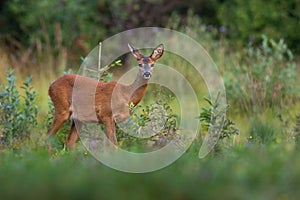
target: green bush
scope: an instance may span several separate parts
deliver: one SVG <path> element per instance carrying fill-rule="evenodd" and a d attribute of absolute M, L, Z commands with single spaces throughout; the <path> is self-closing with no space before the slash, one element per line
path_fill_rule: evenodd
<path fill-rule="evenodd" d="M 223 37 L 225 32 L 222 30 L 223 31 L 218 30 L 218 28 L 211 25 L 206 25 L 203 20 L 203 19 L 196 15 L 192 9 L 191 9 L 189 10 L 188 10 L 186 18 L 182 19 L 180 15 L 177 12 L 173 12 L 169 19 L 168 23 L 167 24 L 167 28 L 173 29 L 186 34 L 194 39 L 198 42 L 200 42 L 207 51 L 213 54 L 213 53 L 223 45 L 225 41 L 219 39 L 224 39 Z"/>
<path fill-rule="evenodd" d="M 299 88 L 296 83 L 297 73 L 293 54 L 288 48 L 286 44 L 282 39 L 277 42 L 264 36 L 261 45 L 257 47 L 251 43 L 245 48 L 243 54 L 240 55 L 239 61 L 236 65 L 228 66 L 228 70 L 225 74 L 225 84 L 228 98 L 234 106 L 238 106 L 242 111 L 251 113 L 256 112 L 262 112 L 265 108 L 280 107 L 291 104 L 299 98 Z"/>
<path fill-rule="evenodd" d="M 209 105 L 209 107 L 202 107 L 202 110 L 198 118 L 200 120 L 201 124 L 201 132 L 206 133 L 208 132 L 209 127 L 213 126 L 213 119 L 217 117 L 215 112 L 218 106 L 218 102 L 213 102 L 209 99 L 208 98 L 204 98 L 204 99 Z M 239 129 L 236 127 L 234 122 L 228 118 L 226 118 L 223 123 L 222 128 L 222 129 L 219 135 L 219 139 L 222 139 L 231 137 L 233 135 L 238 135 L 239 133 Z M 229 106 L 227 105 L 224 112 L 228 111 L 229 110 Z"/>
<path fill-rule="evenodd" d="M 147 105 L 138 105 L 132 109 L 132 113 L 130 118 L 126 121 L 122 123 L 120 127 L 126 127 L 126 130 L 139 136 L 143 138 L 139 138 L 129 135 L 117 126 L 117 134 L 120 145 L 123 148 L 136 148 L 132 150 L 142 151 L 148 148 L 151 149 L 155 149 L 159 147 L 164 146 L 169 142 L 174 139 L 179 135 L 176 134 L 178 121 L 178 116 L 174 113 L 170 104 L 174 100 L 174 96 L 166 90 L 162 88 L 160 88 L 153 91 L 155 102 L 151 103 Z M 151 136 L 147 135 L 150 133 L 154 134 Z"/>
<path fill-rule="evenodd" d="M 7 73 L 7 85 L 2 86 L 3 90 L 0 94 L 0 134 L 0 143 L 3 144 L 8 145 L 12 148 L 16 148 L 15 143 L 16 145 L 18 140 L 28 139 L 30 134 L 33 129 L 37 127 L 37 121 L 38 107 L 36 103 L 36 93 L 33 89 L 31 85 L 32 77 L 27 77 L 22 87 L 24 94 L 21 96 L 15 84 L 16 78 L 13 74 L 14 70 L 10 68 Z"/>
<path fill-rule="evenodd" d="M 269 37 L 276 39 L 285 38 L 290 46 L 295 50 L 300 51 L 299 41 L 300 42 L 299 34 L 300 30 L 299 22 L 300 14 L 300 1 L 296 0 L 283 1 L 277 0 L 251 0 L 247 1 L 241 0 L 231 0 L 222 2 L 218 7 L 218 13 L 217 13 L 220 23 L 228 27 L 229 31 L 228 36 L 232 41 L 236 41 L 243 45 L 248 39 L 260 40 L 260 34 L 265 34 Z"/>
<path fill-rule="evenodd" d="M 23 42 L 23 44 L 35 44 L 37 39 L 41 40 L 43 44 L 50 43 L 52 47 L 61 42 L 65 46 L 70 48 L 74 45 L 74 41 L 85 34 L 85 42 L 89 41 L 89 44 L 95 44 L 99 42 L 99 38 L 105 33 L 103 26 L 99 28 L 100 22 L 102 18 L 98 17 L 97 12 L 97 1 L 83 1 L 85 0 L 61 1 L 33 0 L 21 2 L 18 0 L 11 0 L 6 3 L 4 11 L 6 16 L 11 23 L 11 25 L 7 27 L 5 31 L 12 36 Z"/>

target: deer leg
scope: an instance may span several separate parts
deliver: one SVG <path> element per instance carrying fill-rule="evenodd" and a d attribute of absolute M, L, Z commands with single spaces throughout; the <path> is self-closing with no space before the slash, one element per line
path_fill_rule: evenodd
<path fill-rule="evenodd" d="M 47 140 L 49 140 L 49 138 L 57 133 L 57 132 L 68 118 L 70 117 L 70 113 L 69 112 L 65 112 L 63 113 L 55 113 L 53 121 L 47 133 Z M 48 146 L 49 151 L 51 151 L 51 148 L 52 150 L 50 143 Z M 51 141 L 50 142 L 51 144 Z"/>
<path fill-rule="evenodd" d="M 103 120 L 104 125 L 106 130 L 106 135 L 107 137 L 113 144 L 117 146 L 117 140 L 115 130 L 115 122 L 111 119 L 113 118 L 107 118 Z"/>
<path fill-rule="evenodd" d="M 82 126 L 82 123 L 78 121 L 76 121 L 76 125 L 74 120 L 72 120 L 72 122 L 70 123 L 72 123 L 70 131 L 68 136 L 66 142 L 67 147 L 71 150 L 75 150 L 75 144 L 78 139 L 79 135 L 78 133 L 80 130 Z"/>
<path fill-rule="evenodd" d="M 47 135 L 48 137 L 56 134 L 57 132 L 68 118 L 70 117 L 70 113 L 68 112 L 61 114 L 56 114 L 56 112 L 52 123 L 47 133 Z"/>

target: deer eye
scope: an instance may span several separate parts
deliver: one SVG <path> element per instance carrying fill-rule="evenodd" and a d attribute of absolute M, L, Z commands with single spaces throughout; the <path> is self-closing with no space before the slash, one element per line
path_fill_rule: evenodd
<path fill-rule="evenodd" d="M 139 64 L 139 67 L 143 67 L 143 65 L 141 64 Z"/>
<path fill-rule="evenodd" d="M 154 64 L 149 65 L 151 66 L 152 69 L 154 66 Z"/>

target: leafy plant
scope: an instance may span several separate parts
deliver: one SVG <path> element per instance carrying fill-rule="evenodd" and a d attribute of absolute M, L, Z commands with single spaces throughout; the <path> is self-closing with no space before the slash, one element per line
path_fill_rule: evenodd
<path fill-rule="evenodd" d="M 99 72 L 98 73 L 99 78 L 100 76 L 99 80 L 105 82 L 107 82 L 112 81 L 113 75 L 113 74 L 108 71 L 110 69 L 115 67 L 119 67 L 122 66 L 121 60 L 119 59 L 116 60 L 109 65 L 106 66 Z"/>
<path fill-rule="evenodd" d="M 222 47 L 226 42 L 224 38 L 226 30 L 226 27 L 223 26 L 219 28 L 212 25 L 209 25 L 205 24 L 203 20 L 197 14 L 196 16 L 194 12 L 192 9 L 188 10 L 186 18 L 183 19 L 178 13 L 174 12 L 172 14 L 169 19 L 167 26 L 168 28 L 173 29 L 179 31 L 188 35 L 199 42 L 204 46 L 204 48 L 214 56 L 218 56 L 217 54 L 220 52 L 216 53 L 213 51 L 220 51 L 220 47 Z"/>
<path fill-rule="evenodd" d="M 252 112 L 258 112 L 262 111 L 266 108 L 270 108 L 276 106 L 282 107 L 281 106 L 290 104 L 294 101 L 299 98 L 299 88 L 296 83 L 296 66 L 292 52 L 288 48 L 283 39 L 282 39 L 277 42 L 264 36 L 262 36 L 263 41 L 259 47 L 257 47 L 251 43 L 245 48 L 241 58 L 239 64 L 230 66 L 229 72 L 225 74 L 225 83 L 229 99 L 235 105 L 240 107 L 242 111 Z"/>
<path fill-rule="evenodd" d="M 213 124 L 212 121 L 216 114 L 215 111 L 218 106 L 218 102 L 213 102 L 208 98 L 204 98 L 204 99 L 209 105 L 209 107 L 203 107 L 201 108 L 202 110 L 198 118 L 200 120 L 201 124 L 201 131 L 203 132 L 207 132 L 210 127 L 214 125 Z M 239 129 L 235 127 L 235 123 L 229 119 L 227 117 L 223 122 L 223 124 L 221 132 L 219 135 L 219 139 L 229 138 L 230 136 L 239 134 Z M 224 112 L 226 112 L 229 108 L 229 106 L 227 105 Z"/>
<path fill-rule="evenodd" d="M 33 0 L 22 2 L 22 6 L 19 6 L 20 1 L 16 0 L 7 2 L 5 11 L 6 19 L 11 21 L 12 25 L 8 27 L 6 31 L 10 33 L 21 41 L 26 41 L 32 44 L 36 42 L 36 40 L 41 40 L 43 44 L 50 43 L 46 45 L 54 46 L 57 42 L 56 40 L 61 40 L 64 46 L 71 47 L 76 39 L 80 38 L 81 34 L 85 33 L 86 40 L 93 41 L 92 43 L 96 43 L 98 39 L 105 31 L 102 26 L 99 30 L 98 25 L 102 18 L 97 17 L 97 2 L 87 2 L 82 0 L 68 1 L 50 1 L 40 0 L 42 1 Z M 57 29 L 56 24 L 59 24 L 62 30 L 59 37 L 56 36 Z M 45 10 L 51 10 L 51 12 L 45 12 Z M 85 13 L 81 15 L 77 13 Z"/>
<path fill-rule="evenodd" d="M 132 107 L 132 113 L 130 118 L 120 126 L 117 130 L 117 134 L 119 138 L 121 146 L 126 148 L 128 147 L 137 145 L 137 146 L 154 148 L 165 145 L 169 142 L 176 137 L 177 125 L 177 115 L 173 113 L 170 103 L 174 100 L 174 96 L 165 91 L 160 88 L 152 92 L 155 96 L 156 101 L 145 106 L 138 105 L 134 109 L 131 104 L 129 107 Z M 125 133 L 122 128 L 127 128 Z M 128 135 L 128 131 L 132 132 Z"/>
<path fill-rule="evenodd" d="M 113 75 L 113 74 L 109 72 L 109 70 L 115 67 L 123 66 L 122 65 L 122 63 L 120 59 L 117 59 L 113 61 L 113 62 L 108 65 L 107 65 L 102 68 L 96 70 L 94 67 L 97 64 L 92 65 L 92 64 L 85 64 L 85 59 L 82 58 L 82 60 L 84 64 L 83 71 L 82 73 L 86 76 L 100 81 L 107 82 L 112 81 Z M 97 63 L 98 65 L 97 61 L 93 60 L 94 62 L 92 63 Z M 90 65 L 91 65 L 93 66 L 89 68 Z"/>
<path fill-rule="evenodd" d="M 22 87 L 24 94 L 25 95 L 21 96 L 15 84 L 17 78 L 13 75 L 14 71 L 13 69 L 9 68 L 7 72 L 7 85 L 4 86 L 4 90 L 0 94 L 1 105 L 0 106 L 0 130 L 1 134 L 0 141 L 3 144 L 8 144 L 11 148 L 15 148 L 14 144 L 18 140 L 27 139 L 32 129 L 37 127 L 37 121 L 38 107 L 36 104 L 36 93 L 33 89 L 31 85 L 32 77 L 27 77 Z"/>
<path fill-rule="evenodd" d="M 242 0 L 223 1 L 218 7 L 218 15 L 217 17 L 222 24 L 226 25 L 229 29 L 230 34 L 229 36 L 232 42 L 241 44 L 248 40 L 248 38 L 256 40 L 260 40 L 260 35 L 265 34 L 274 39 L 286 38 L 289 45 L 291 47 L 299 52 L 299 36 L 298 34 L 300 30 L 299 21 L 300 14 L 299 10 L 300 2 L 296 0 L 284 1 L 279 1 L 275 0 L 271 1 L 261 0 L 250 0 L 246 2 Z"/>

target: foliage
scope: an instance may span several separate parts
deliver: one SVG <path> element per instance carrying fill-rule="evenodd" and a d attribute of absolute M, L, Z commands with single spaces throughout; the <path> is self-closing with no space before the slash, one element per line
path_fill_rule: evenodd
<path fill-rule="evenodd" d="M 13 69 L 9 68 L 7 72 L 7 85 L 4 86 L 4 90 L 0 94 L 0 101 L 1 99 L 0 108 L 0 142 L 3 144 L 8 144 L 12 148 L 17 148 L 14 145 L 16 141 L 28 138 L 30 133 L 33 129 L 37 127 L 37 121 L 38 107 L 36 104 L 36 93 L 33 89 L 31 83 L 32 80 L 31 77 L 27 77 L 22 87 L 24 94 L 25 95 L 21 96 L 15 84 L 16 76 L 13 75 L 14 71 Z"/>
<path fill-rule="evenodd" d="M 112 81 L 113 77 L 113 75 L 109 70 L 113 68 L 122 66 L 122 63 L 120 59 L 117 59 L 110 63 L 110 64 L 100 68 L 99 70 L 99 67 L 96 71 L 94 64 L 90 69 L 85 63 L 85 59 L 83 58 L 82 57 L 83 64 L 84 62 L 82 69 L 83 70 L 82 73 L 83 74 L 88 77 L 104 82 L 107 82 Z M 96 63 L 94 59 L 93 61 Z M 99 64 L 100 63 L 96 64 L 99 65 Z M 98 63 L 98 60 L 97 61 Z"/>
<path fill-rule="evenodd" d="M 169 19 L 167 24 L 167 28 L 173 29 L 179 31 L 188 35 L 202 44 L 207 51 L 213 50 L 212 51 L 212 52 L 218 48 L 222 45 L 224 41 L 219 39 L 223 39 L 224 34 L 226 30 L 221 29 L 222 27 L 218 28 L 214 26 L 210 25 L 206 25 L 203 20 L 203 19 L 196 15 L 192 9 L 191 9 L 189 10 L 188 10 L 186 18 L 183 20 L 179 14 L 175 12 L 173 12 Z"/>
<path fill-rule="evenodd" d="M 169 142 L 177 137 L 176 130 L 177 132 L 177 115 L 173 113 L 172 107 L 170 105 L 173 100 L 174 100 L 174 96 L 170 94 L 165 90 L 159 87 L 159 89 L 152 91 L 154 96 L 155 102 L 149 104 L 144 106 L 138 105 L 134 108 L 132 104 L 128 106 L 131 107 L 132 112 L 131 116 L 127 121 L 122 123 L 117 130 L 117 135 L 120 142 L 121 147 L 125 148 L 129 148 L 136 145 L 140 148 L 144 146 L 154 148 L 165 146 Z M 129 132 L 134 135 L 128 135 L 128 131 Z M 123 130 L 127 130 L 124 132 Z"/>
<path fill-rule="evenodd" d="M 249 136 L 248 141 L 251 143 L 263 144 L 267 144 L 275 141 L 276 135 L 278 135 L 276 128 L 276 127 L 273 126 L 273 124 L 263 121 L 265 120 L 254 118 L 251 122 L 249 132 Z"/>
<path fill-rule="evenodd" d="M 0 152 L 0 199 L 125 199 L 200 199 L 242 199 L 248 200 L 257 199 L 274 199 L 278 198 L 289 199 L 297 199 L 300 194 L 299 188 L 300 178 L 300 152 L 288 144 L 281 143 L 275 146 L 269 145 L 265 146 L 255 145 L 243 146 L 232 148 L 230 152 L 221 156 L 204 158 L 200 160 L 194 153 L 186 153 L 178 160 L 170 166 L 152 173 L 138 174 L 121 173 L 107 167 L 96 160 L 90 155 L 86 155 L 81 152 L 69 152 L 51 160 L 47 151 L 36 150 L 22 151 L 17 154 Z M 18 192 L 15 191 L 18 184 Z"/>
<path fill-rule="evenodd" d="M 101 81 L 106 82 L 112 81 L 113 75 L 113 74 L 109 72 L 109 70 L 115 67 L 119 67 L 122 66 L 121 60 L 118 59 L 116 60 L 109 65 L 105 66 L 104 67 L 99 73 L 98 71 L 98 76 L 101 78 L 97 78 Z"/>
<path fill-rule="evenodd" d="M 97 1 L 91 1 L 87 2 L 82 0 L 68 1 L 61 1 L 31 0 L 23 2 L 21 7 L 19 0 L 5 1 L 2 8 L 0 17 L 0 24 L 3 28 L 0 32 L 0 43 L 5 45 L 6 50 L 11 52 L 15 55 L 10 58 L 10 65 L 27 70 L 33 67 L 42 73 L 48 71 L 57 75 L 63 73 L 64 70 L 70 66 L 77 66 L 80 56 L 86 55 L 91 47 L 98 43 L 100 39 L 104 37 L 106 29 L 101 22 L 106 19 L 98 16 Z M 20 66 L 20 60 L 22 63 Z"/>
<path fill-rule="evenodd" d="M 208 98 L 204 98 L 204 100 L 209 104 L 209 108 L 203 107 L 202 106 L 202 110 L 198 118 L 200 120 L 201 124 L 201 131 L 206 132 L 208 131 L 209 127 L 213 126 L 212 125 L 212 121 L 215 116 L 215 111 L 218 105 L 218 102 L 213 102 L 209 99 Z M 220 134 L 219 135 L 219 139 L 229 138 L 230 136 L 239 134 L 239 129 L 236 127 L 234 122 L 227 118 L 226 118 L 223 123 L 222 130 Z M 226 109 L 224 112 L 228 111 L 229 107 L 227 104 Z"/>
<path fill-rule="evenodd" d="M 29 44 L 35 43 L 37 39 L 43 40 L 42 43 L 49 42 L 54 45 L 56 39 L 62 40 L 64 46 L 70 47 L 75 40 L 81 36 L 80 33 L 86 33 L 87 37 L 86 40 L 92 40 L 95 45 L 98 41 L 98 39 L 105 30 L 103 29 L 95 28 L 100 24 L 101 18 L 97 18 L 97 1 L 91 1 L 87 2 L 82 0 L 68 1 L 62 1 L 32 0 L 23 2 L 21 7 L 19 0 L 7 1 L 6 8 L 6 14 L 12 22 L 14 26 L 10 28 L 7 32 L 18 38 L 22 41 L 29 41 Z M 62 34 L 58 39 L 56 35 L 56 24 L 60 25 Z M 45 33 L 50 34 L 45 38 Z M 46 12 L 50 10 L 52 12 Z"/>
<path fill-rule="evenodd" d="M 275 106 L 279 107 L 290 104 L 299 98 L 299 88 L 296 83 L 297 72 L 296 71 L 296 64 L 292 53 L 282 39 L 277 42 L 272 39 L 268 39 L 265 35 L 263 38 L 262 44 L 258 47 L 251 43 L 245 48 L 238 64 L 231 66 L 225 74 L 225 83 L 229 99 L 233 105 L 238 106 L 243 111 L 250 112 L 250 113 L 263 111 L 266 108 L 270 108 Z"/>
<path fill-rule="evenodd" d="M 286 144 L 294 145 L 298 146 L 299 138 L 299 132 L 300 118 L 298 113 L 296 116 L 290 114 L 286 115 L 279 113 L 274 117 L 275 114 L 272 111 L 271 114 L 265 113 L 262 115 L 258 115 L 250 118 L 250 126 L 247 132 L 247 139 L 249 144 L 271 145 L 283 143 Z"/>
<path fill-rule="evenodd" d="M 270 1 L 264 0 L 252 0 L 248 1 L 240 0 L 232 0 L 226 1 L 219 5 L 218 14 L 218 18 L 221 23 L 229 28 L 229 32 L 228 37 L 232 39 L 231 41 L 236 41 L 243 43 L 249 39 L 259 40 L 261 34 L 265 34 L 269 37 L 276 39 L 285 38 L 290 47 L 299 52 L 300 48 L 299 45 L 299 36 L 300 28 L 299 24 L 300 12 L 300 2 L 297 0 L 284 1 L 274 0 Z"/>

